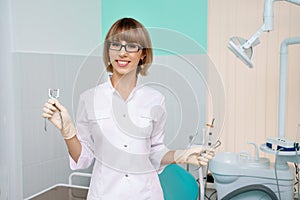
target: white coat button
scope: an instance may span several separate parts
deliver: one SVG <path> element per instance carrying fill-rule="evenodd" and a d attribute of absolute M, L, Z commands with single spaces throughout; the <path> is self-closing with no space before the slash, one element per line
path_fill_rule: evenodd
<path fill-rule="evenodd" d="M 127 147 L 126 143 L 125 145 L 124 143 L 124 147 Z"/>
<path fill-rule="evenodd" d="M 124 119 L 126 116 L 126 114 L 123 114 Z"/>
<path fill-rule="evenodd" d="M 128 174 L 125 174 L 125 177 L 128 177 Z"/>

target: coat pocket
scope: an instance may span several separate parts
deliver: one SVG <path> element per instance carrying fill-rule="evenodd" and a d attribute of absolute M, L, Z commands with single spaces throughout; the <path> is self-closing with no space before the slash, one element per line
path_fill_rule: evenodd
<path fill-rule="evenodd" d="M 111 119 L 111 114 L 110 110 L 106 109 L 108 110 L 103 109 L 105 110 L 98 110 L 92 111 L 88 113 L 89 125 L 89 130 L 94 138 L 96 136 L 102 131 L 105 131 L 106 127 Z"/>

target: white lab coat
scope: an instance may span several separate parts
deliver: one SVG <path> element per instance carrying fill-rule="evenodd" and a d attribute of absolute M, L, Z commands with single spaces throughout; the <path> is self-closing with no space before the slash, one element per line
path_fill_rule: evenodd
<path fill-rule="evenodd" d="M 164 135 L 164 129 L 166 121 L 166 115 L 164 103 L 164 96 L 157 91 L 147 86 L 141 85 L 136 86 L 125 102 L 118 93 L 112 86 L 109 78 L 108 81 L 81 94 L 79 102 L 76 121 L 77 129 L 77 135 L 82 145 L 82 151 L 77 164 L 70 156 L 70 165 L 72 170 L 87 168 L 95 161 L 88 196 L 88 200 L 163 200 L 163 195 L 158 176 L 158 172 L 162 166 L 160 164 L 162 158 L 168 150 L 163 143 Z"/>

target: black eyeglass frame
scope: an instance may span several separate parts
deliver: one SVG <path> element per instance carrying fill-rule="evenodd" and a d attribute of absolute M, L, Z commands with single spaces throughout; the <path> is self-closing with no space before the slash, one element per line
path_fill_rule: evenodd
<path fill-rule="evenodd" d="M 114 51 L 120 51 L 124 46 L 125 51 L 129 53 L 135 53 L 139 52 L 139 51 L 144 49 L 145 48 L 139 45 L 134 43 L 130 43 L 122 44 L 119 42 L 107 42 L 108 49 Z M 128 45 L 135 45 L 139 48 L 135 51 L 128 51 L 127 48 Z M 109 46 L 114 43 L 119 44 L 120 46 L 120 48 L 118 49 L 113 49 Z"/>

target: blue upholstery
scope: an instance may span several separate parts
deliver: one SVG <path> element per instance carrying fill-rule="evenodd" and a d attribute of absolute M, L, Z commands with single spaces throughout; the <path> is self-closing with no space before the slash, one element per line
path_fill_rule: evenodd
<path fill-rule="evenodd" d="M 194 177 L 187 171 L 178 165 L 176 164 L 170 164 L 159 175 L 160 182 L 163 190 L 165 200 L 196 200 L 198 196 L 198 185 Z"/>

